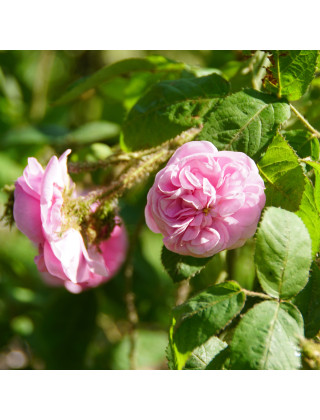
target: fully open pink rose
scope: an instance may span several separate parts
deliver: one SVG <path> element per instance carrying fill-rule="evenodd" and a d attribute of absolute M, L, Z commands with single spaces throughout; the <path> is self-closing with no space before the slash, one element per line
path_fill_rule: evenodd
<path fill-rule="evenodd" d="M 211 256 L 225 249 L 232 249 L 243 245 L 245 241 L 255 233 L 262 209 L 265 204 L 264 183 L 253 160 L 243 153 L 227 151 L 219 151 L 208 141 L 194 141 L 181 146 L 173 155 L 166 166 L 156 176 L 154 184 L 148 194 L 145 214 L 148 227 L 156 233 L 162 233 L 165 246 L 175 253 L 197 257 L 206 257 Z"/>
<path fill-rule="evenodd" d="M 66 196 L 71 197 L 76 197 L 73 183 L 67 172 L 67 157 L 71 151 L 67 150 L 59 159 L 54 155 L 44 170 L 35 158 L 29 158 L 28 165 L 25 169 L 22 176 L 16 181 L 15 196 L 13 213 L 17 227 L 33 242 L 38 246 L 39 254 L 35 259 L 39 271 L 43 272 L 46 280 L 53 284 L 64 284 L 71 292 L 78 292 L 88 287 L 93 287 L 111 278 L 123 262 L 127 246 L 126 232 L 123 226 L 115 226 L 110 238 L 100 244 L 99 248 L 91 246 L 87 249 L 80 231 L 76 227 L 69 227 L 63 211 Z"/>

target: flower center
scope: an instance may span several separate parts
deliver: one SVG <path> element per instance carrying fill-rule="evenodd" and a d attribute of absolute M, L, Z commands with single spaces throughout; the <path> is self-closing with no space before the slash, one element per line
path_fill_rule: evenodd
<path fill-rule="evenodd" d="M 205 215 L 207 215 L 209 213 L 210 209 L 211 208 L 205 208 L 202 210 Z"/>

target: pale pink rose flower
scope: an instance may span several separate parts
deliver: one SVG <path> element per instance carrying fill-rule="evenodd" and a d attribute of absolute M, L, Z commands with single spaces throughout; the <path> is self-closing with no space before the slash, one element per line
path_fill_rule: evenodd
<path fill-rule="evenodd" d="M 39 254 L 35 259 L 39 271 L 43 272 L 47 281 L 53 280 L 54 284 L 63 284 L 71 291 L 78 292 L 88 287 L 93 287 L 111 278 L 122 263 L 126 252 L 127 244 L 126 232 L 124 228 L 117 225 L 110 237 L 118 238 L 119 243 L 115 247 L 120 255 L 116 258 L 113 251 L 107 246 L 104 252 L 92 246 L 87 250 L 81 234 L 77 229 L 64 227 L 64 217 L 63 213 L 64 197 L 65 192 L 76 198 L 72 181 L 67 172 L 67 157 L 72 150 L 67 150 L 59 159 L 54 155 L 44 171 L 36 159 L 30 158 L 22 176 L 16 182 L 14 208 L 14 217 L 17 227 L 33 242 L 38 246 Z M 115 269 L 114 265 L 114 259 L 118 261 Z M 122 233 L 117 235 L 119 228 Z"/>
<path fill-rule="evenodd" d="M 145 211 L 146 223 L 153 232 L 162 234 L 164 245 L 170 250 L 178 254 L 199 257 L 209 257 L 225 249 L 232 249 L 243 245 L 248 238 L 254 235 L 263 208 L 265 204 L 264 183 L 253 160 L 242 152 L 220 151 L 211 143 L 206 141 L 192 141 L 180 147 L 174 154 L 163 169 L 156 176 L 155 181 L 148 194 Z"/>
<path fill-rule="evenodd" d="M 74 283 L 63 279 L 62 276 L 58 277 L 51 274 L 47 271 L 45 266 L 41 266 L 42 260 L 38 257 L 37 263 L 39 271 L 43 271 L 43 277 L 47 283 L 53 286 L 57 286 L 64 285 L 71 293 L 79 293 L 89 288 L 96 287 L 114 277 L 119 270 L 125 259 L 128 246 L 127 234 L 124 225 L 116 225 L 108 239 L 100 243 L 98 252 L 92 247 L 87 251 L 94 261 L 100 261 L 94 258 L 99 251 L 101 253 L 106 271 L 107 269 L 107 274 L 99 274 L 99 270 L 98 268 L 93 272 L 89 272 L 85 280 L 78 283 Z M 122 219 L 117 219 L 120 224 Z"/>

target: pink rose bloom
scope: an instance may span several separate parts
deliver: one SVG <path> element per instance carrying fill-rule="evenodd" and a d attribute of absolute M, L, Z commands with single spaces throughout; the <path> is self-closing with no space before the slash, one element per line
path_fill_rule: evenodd
<path fill-rule="evenodd" d="M 70 281 L 66 281 L 49 273 L 45 268 L 43 276 L 47 283 L 54 286 L 64 285 L 71 293 L 79 293 L 89 288 L 96 287 L 112 278 L 119 270 L 125 259 L 128 244 L 126 231 L 123 225 L 116 225 L 108 239 L 99 243 L 99 249 L 102 254 L 94 253 L 98 254 L 98 259 L 102 255 L 103 260 L 107 274 L 98 275 L 98 271 L 88 275 L 88 279 L 78 283 L 74 283 Z M 89 248 L 88 251 L 92 258 L 93 248 Z M 40 266 L 38 265 L 39 271 L 42 271 Z"/>
<path fill-rule="evenodd" d="M 73 225 L 72 220 L 66 221 L 63 210 L 65 194 L 75 198 L 74 185 L 67 172 L 67 157 L 72 150 L 67 150 L 59 159 L 54 155 L 44 170 L 35 158 L 30 158 L 22 176 L 16 181 L 15 196 L 13 214 L 18 229 L 26 235 L 32 242 L 38 246 L 39 255 L 34 258 L 40 272 L 46 273 L 44 276 L 47 281 L 53 284 L 64 284 L 71 292 L 78 292 L 88 287 L 93 287 L 112 277 L 123 262 L 127 246 L 127 239 L 125 229 L 121 226 L 116 226 L 108 240 L 101 243 L 99 250 L 92 246 L 87 249 L 84 243 L 82 236 L 74 222 L 75 227 L 65 227 L 66 222 Z"/>
<path fill-rule="evenodd" d="M 209 257 L 225 249 L 231 249 L 242 246 L 248 238 L 254 235 L 263 208 L 265 204 L 264 183 L 253 160 L 242 152 L 220 151 L 211 143 L 206 141 L 193 141 L 182 146 L 176 151 L 167 164 L 156 176 L 154 184 L 148 193 L 145 214 L 147 225 L 154 233 L 162 233 L 164 245 L 170 250 L 181 255 L 188 255 L 196 257 Z"/>

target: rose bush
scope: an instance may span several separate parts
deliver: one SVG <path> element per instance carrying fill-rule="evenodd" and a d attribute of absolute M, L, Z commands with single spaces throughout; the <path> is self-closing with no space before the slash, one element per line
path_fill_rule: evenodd
<path fill-rule="evenodd" d="M 156 176 L 155 181 L 148 194 L 145 212 L 147 225 L 154 232 L 164 234 L 163 242 L 168 249 L 178 254 L 199 257 L 209 257 L 225 249 L 232 249 L 243 245 L 245 241 L 255 233 L 262 209 L 265 204 L 264 183 L 253 160 L 243 153 L 228 151 L 218 151 L 212 143 L 205 141 L 193 141 L 182 146 L 176 151 L 167 164 Z"/>
<path fill-rule="evenodd" d="M 111 278 L 118 270 L 124 259 L 127 246 L 127 239 L 126 232 L 119 219 L 109 238 L 101 242 L 98 247 L 91 245 L 87 249 L 76 220 L 72 215 L 65 213 L 66 199 L 71 198 L 76 198 L 75 187 L 67 171 L 67 157 L 72 150 L 67 150 L 59 159 L 54 155 L 44 170 L 35 158 L 30 158 L 22 176 L 17 180 L 15 186 L 13 215 L 18 229 L 26 235 L 39 248 L 39 255 L 34 258 L 40 272 L 44 273 L 45 280 L 52 284 L 64 284 L 67 289 L 76 293 L 88 287 L 93 287 Z"/>

